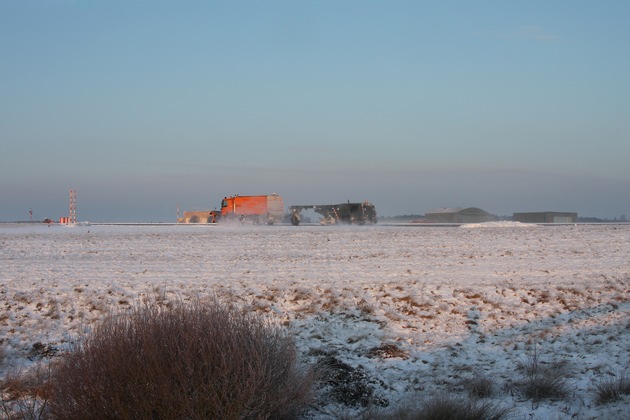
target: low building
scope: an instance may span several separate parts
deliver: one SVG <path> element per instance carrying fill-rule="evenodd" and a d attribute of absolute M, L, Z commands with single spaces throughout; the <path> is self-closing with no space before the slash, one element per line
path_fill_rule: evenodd
<path fill-rule="evenodd" d="M 431 223 L 452 223 L 456 224 L 463 223 L 480 223 L 492 221 L 496 219 L 493 215 L 481 209 L 474 207 L 470 207 L 468 208 L 444 208 L 432 211 L 425 214 L 424 221 Z"/>
<path fill-rule="evenodd" d="M 513 213 L 513 220 L 524 223 L 577 223 L 578 214 L 575 212 L 556 212 L 547 211 L 543 212 L 533 212 Z"/>

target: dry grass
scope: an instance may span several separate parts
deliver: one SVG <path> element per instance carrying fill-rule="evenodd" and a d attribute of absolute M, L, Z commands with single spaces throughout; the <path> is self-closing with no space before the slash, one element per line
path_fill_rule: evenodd
<path fill-rule="evenodd" d="M 462 385 L 466 390 L 471 398 L 488 398 L 493 397 L 496 393 L 496 389 L 495 382 L 493 379 L 483 376 L 475 376 L 475 377 L 468 379 L 462 381 Z"/>
<path fill-rule="evenodd" d="M 599 404 L 603 404 L 615 401 L 626 395 L 630 395 L 630 380 L 624 373 L 617 377 L 611 377 L 599 380 L 595 382 L 596 394 L 596 402 Z"/>
<path fill-rule="evenodd" d="M 405 407 L 401 407 L 387 413 L 371 413 L 366 416 L 366 419 L 407 420 L 500 420 L 508 418 L 512 410 L 489 402 L 482 402 L 474 400 L 446 395 L 441 395 L 432 398 L 419 405 L 411 404 Z"/>
<path fill-rule="evenodd" d="M 520 367 L 524 370 L 524 379 L 516 385 L 524 397 L 536 401 L 547 399 L 552 400 L 557 400 L 565 398 L 568 394 L 564 378 L 565 368 L 565 364 L 561 361 L 554 361 L 546 363 L 540 360 L 540 356 L 536 345 L 528 356 L 527 362 Z"/>
<path fill-rule="evenodd" d="M 153 302 L 134 308 L 130 313 L 109 317 L 81 340 L 74 349 L 61 357 L 52 379 L 56 391 L 50 401 L 51 414 L 56 418 L 73 419 L 89 418 L 97 413 L 104 418 L 282 418 L 293 417 L 309 402 L 311 390 L 311 373 L 299 370 L 294 342 L 285 330 L 258 316 L 244 314 L 217 302 L 203 307 L 200 303 L 185 304 L 179 301 L 165 306 Z"/>

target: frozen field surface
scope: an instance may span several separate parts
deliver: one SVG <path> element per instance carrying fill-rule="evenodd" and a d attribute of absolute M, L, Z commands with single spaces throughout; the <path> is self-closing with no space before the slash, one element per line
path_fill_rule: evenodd
<path fill-rule="evenodd" d="M 596 383 L 630 374 L 630 225 L 576 225 L 544 226 L 509 223 L 493 223 L 456 227 L 377 226 L 373 227 L 271 226 L 249 227 L 203 226 L 80 226 L 0 225 L 0 343 L 5 357 L 0 366 L 0 378 L 10 370 L 28 365 L 34 358 L 34 343 L 61 350 L 85 328 L 113 309 L 123 309 L 142 299 L 158 295 L 165 299 L 209 299 L 213 296 L 274 317 L 293 331 L 302 357 L 309 365 L 331 357 L 360 372 L 369 404 L 394 407 L 401 401 L 421 400 L 434 395 L 466 395 L 471 379 L 488 378 L 494 386 L 493 400 L 513 410 L 514 418 L 630 418 L 630 396 L 602 405 L 596 404 Z M 535 401 L 525 398 L 519 390 L 525 374 L 523 367 L 535 356 L 542 365 L 561 368 L 568 395 L 560 399 Z M 360 403 L 345 405 L 323 390 L 311 416 L 319 418 L 351 417 L 365 408 Z"/>

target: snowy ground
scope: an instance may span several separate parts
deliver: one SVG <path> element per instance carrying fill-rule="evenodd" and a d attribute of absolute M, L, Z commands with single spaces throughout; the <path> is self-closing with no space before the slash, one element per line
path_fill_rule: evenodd
<path fill-rule="evenodd" d="M 10 369 L 30 364 L 36 342 L 60 350 L 83 329 L 114 308 L 124 308 L 145 296 L 207 299 L 213 295 L 274 316 L 294 331 L 301 354 L 310 364 L 331 357 L 363 372 L 372 404 L 396 406 L 398 402 L 424 398 L 439 393 L 465 394 L 466 379 L 488 378 L 496 385 L 494 400 L 514 409 L 515 418 L 621 418 L 630 415 L 630 397 L 603 406 L 595 404 L 595 382 L 630 372 L 630 225 L 579 225 L 543 226 L 506 223 L 492 223 L 455 227 L 378 226 L 372 227 L 268 226 L 252 227 L 200 226 L 92 226 L 0 225 L 0 343 L 5 357 L 0 366 L 0 379 Z M 533 402 L 522 397 L 516 386 L 524 374 L 518 369 L 535 354 L 543 364 L 562 366 L 569 395 L 561 400 Z M 350 415 L 363 409 L 335 404 L 332 396 L 321 394 L 319 407 L 311 415 L 322 418 Z"/>

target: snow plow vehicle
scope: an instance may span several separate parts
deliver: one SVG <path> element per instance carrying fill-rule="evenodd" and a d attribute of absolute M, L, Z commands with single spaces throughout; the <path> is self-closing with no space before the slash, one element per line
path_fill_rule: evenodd
<path fill-rule="evenodd" d="M 361 203 L 345 203 L 330 205 L 298 205 L 289 207 L 289 211 L 291 218 L 291 224 L 295 226 L 299 225 L 301 220 L 301 211 L 311 209 L 323 216 L 319 223 L 323 225 L 339 224 L 356 224 L 360 225 L 377 223 L 376 211 L 374 205 L 366 201 Z"/>
<path fill-rule="evenodd" d="M 272 224 L 283 221 L 284 215 L 284 207 L 282 197 L 276 194 L 270 195 L 248 196 L 241 196 L 237 195 L 229 197 L 225 197 L 221 202 L 221 211 L 211 211 L 211 223 L 222 221 L 237 221 L 245 223 L 258 224 Z"/>

